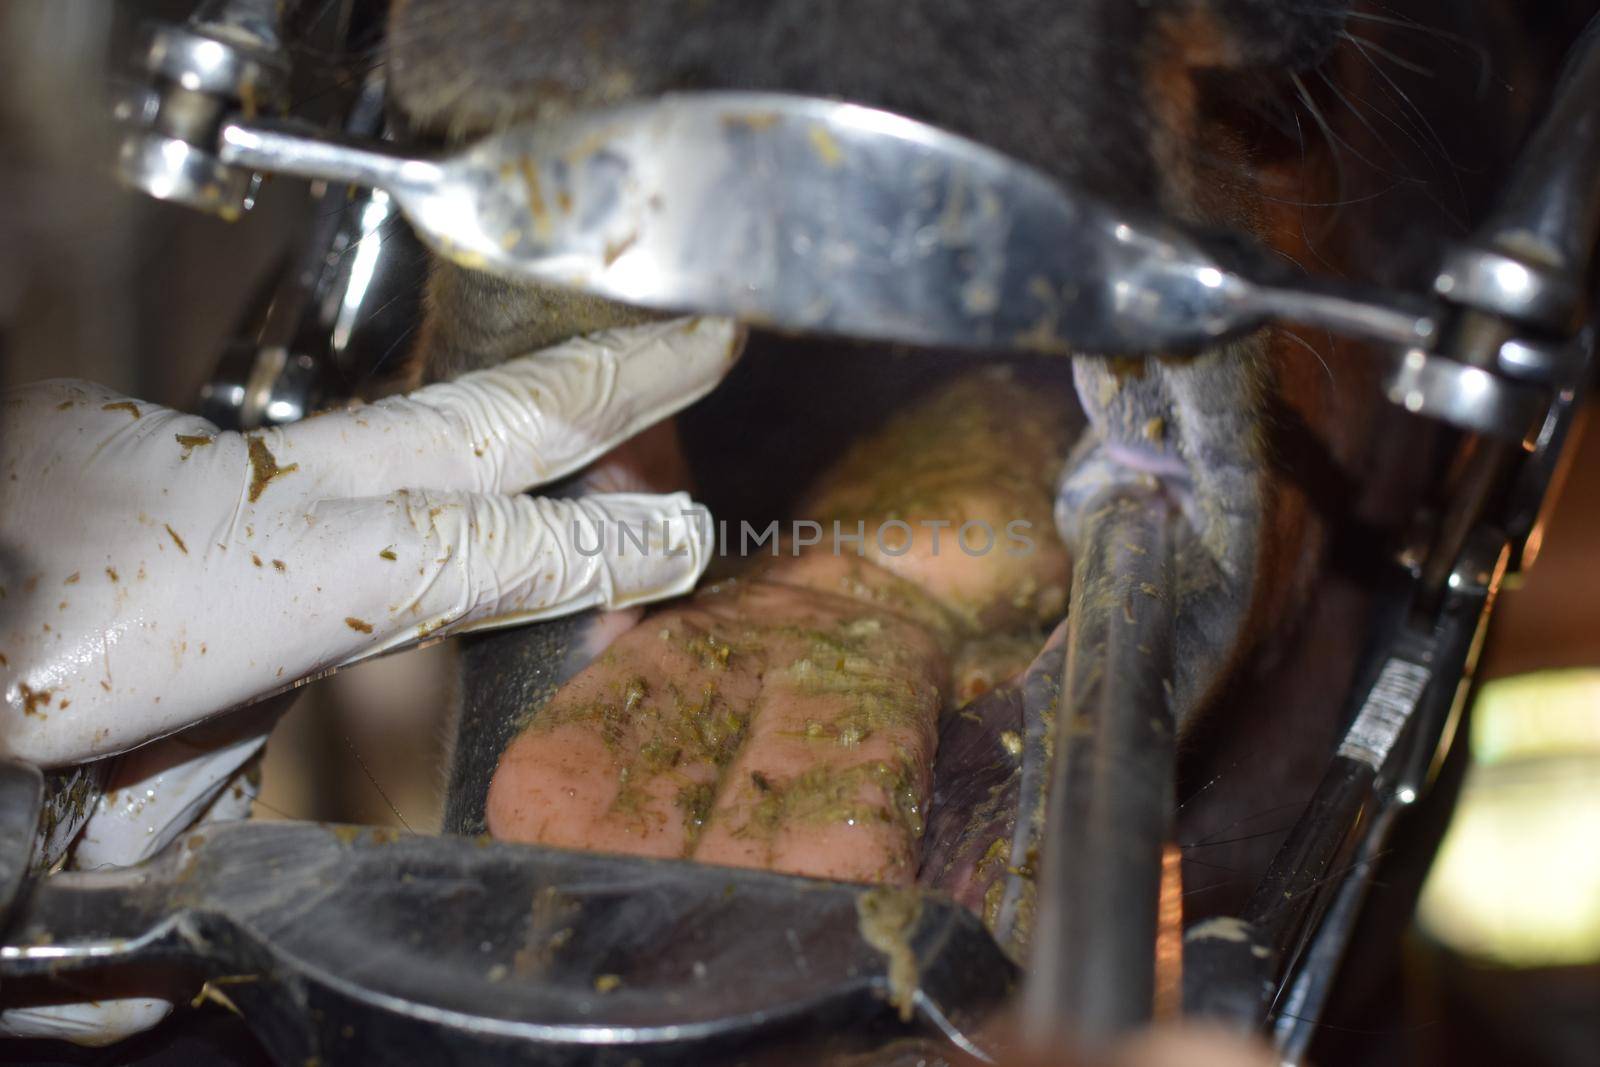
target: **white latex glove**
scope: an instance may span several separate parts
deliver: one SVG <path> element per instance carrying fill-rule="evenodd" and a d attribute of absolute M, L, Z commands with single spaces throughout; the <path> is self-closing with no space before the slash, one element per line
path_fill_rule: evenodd
<path fill-rule="evenodd" d="M 136 864 L 194 824 L 247 816 L 251 798 L 241 778 L 276 718 L 264 706 L 220 723 L 192 724 L 321 671 L 434 635 L 553 616 L 592 607 L 619 608 L 688 591 L 710 561 L 710 528 L 684 494 L 610 493 L 562 502 L 506 495 L 569 473 L 712 389 L 739 354 L 743 333 L 723 320 L 691 319 L 599 334 L 399 398 L 249 435 L 222 433 L 202 419 L 134 401 L 83 382 L 44 382 L 6 395 L 0 425 L 0 748 L 46 766 L 82 762 L 183 730 L 117 761 L 77 840 L 72 867 Z M 163 998 L 132 997 L 7 1009 L 0 1013 L 0 1033 L 107 1044 L 158 1023 L 172 1008 Z M 647 552 L 619 534 L 619 524 L 650 542 Z"/>
<path fill-rule="evenodd" d="M 725 320 L 686 319 L 594 335 L 396 398 L 250 434 L 222 433 L 199 417 L 131 400 L 85 382 L 47 381 L 9 392 L 0 411 L 0 615 L 0 749 L 45 767 L 60 766 L 121 752 L 324 671 L 433 635 L 556 616 L 591 607 L 616 608 L 690 590 L 712 555 L 710 528 L 685 495 L 614 494 L 559 501 L 513 495 L 566 474 L 709 391 L 737 358 L 743 334 Z M 622 528 L 651 542 L 642 552 Z"/>
<path fill-rule="evenodd" d="M 112 761 L 104 793 L 97 798 L 73 850 L 70 867 L 83 870 L 131 865 L 155 855 L 181 833 L 209 823 L 248 818 L 255 785 L 242 773 L 261 749 L 285 702 L 269 701 L 146 745 Z M 172 1011 L 173 1003 L 156 996 L 102 996 L 92 1000 L 0 1008 L 0 1036 L 57 1039 L 97 1046 L 110 1044 L 156 1025 Z"/>

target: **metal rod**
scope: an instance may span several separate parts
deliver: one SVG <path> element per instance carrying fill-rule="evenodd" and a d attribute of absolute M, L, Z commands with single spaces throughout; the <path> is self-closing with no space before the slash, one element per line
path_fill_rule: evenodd
<path fill-rule="evenodd" d="M 1586 288 L 1600 231 L 1600 69 L 1600 16 L 1595 16 L 1572 47 L 1548 108 L 1520 153 L 1495 211 L 1473 236 L 1447 253 L 1433 284 L 1436 292 L 1451 302 L 1563 337 L 1583 321 L 1582 311 L 1590 294 Z"/>
<path fill-rule="evenodd" d="M 1273 1032 L 1284 1064 L 1302 1063 L 1316 1029 L 1396 817 L 1426 789 L 1429 766 L 1435 761 L 1474 674 L 1486 623 L 1511 551 L 1505 535 L 1481 524 L 1470 538 L 1452 575 L 1451 594 L 1440 614 L 1437 630 L 1434 674 L 1440 683 L 1428 686 L 1399 745 L 1398 757 L 1384 768 L 1375 811 L 1320 926 L 1296 967 L 1287 974 Z"/>
<path fill-rule="evenodd" d="M 1289 275 L 1287 271 L 1264 265 L 1257 269 L 1258 286 L 1249 297 L 1257 313 L 1265 318 L 1332 330 L 1336 334 L 1363 339 L 1404 349 L 1413 347 L 1432 348 L 1437 340 L 1439 326 L 1436 307 L 1398 295 L 1338 280 L 1306 275 Z"/>
<path fill-rule="evenodd" d="M 394 193 L 415 186 L 426 186 L 438 182 L 441 172 L 438 164 L 409 157 L 385 147 L 374 147 L 375 143 L 336 137 L 321 129 L 286 120 L 230 121 L 220 130 L 217 157 L 223 164 L 253 170 L 384 189 Z"/>
<path fill-rule="evenodd" d="M 1121 489 L 1090 512 L 1075 572 L 1063 700 L 1054 728 L 1054 759 L 1036 925 L 1024 1001 L 1024 1036 L 1035 1049 L 1057 1053 L 1073 1045 L 1095 1046 L 1151 1020 L 1155 990 L 1155 958 L 1163 850 L 1171 835 L 1174 816 L 1175 723 L 1170 694 L 1174 621 L 1172 532 L 1177 517 L 1169 498 L 1156 489 Z"/>
<path fill-rule="evenodd" d="M 1132 215 L 971 141 L 893 114 L 822 99 L 768 93 L 700 92 L 669 95 L 538 123 L 517 124 L 435 161 L 415 159 L 301 124 L 236 118 L 222 127 L 216 158 L 227 167 L 380 187 L 392 193 L 425 242 L 472 269 L 577 289 L 644 307 L 731 315 L 783 329 L 925 345 L 1108 355 L 1196 351 L 1280 317 L 1404 347 L 1431 346 L 1436 332 L 1432 304 L 1336 280 L 1293 276 L 1262 250 L 1240 239 L 1221 247 L 1163 220 Z"/>
<path fill-rule="evenodd" d="M 1314 1021 L 1360 905 L 1370 866 L 1386 839 L 1394 809 L 1414 799 L 1461 691 L 1460 680 L 1471 676 L 1483 623 L 1510 554 L 1505 536 L 1482 525 L 1467 540 L 1447 585 L 1447 598 L 1425 631 L 1415 617 L 1383 651 L 1382 663 L 1325 776 L 1238 918 L 1210 921 L 1188 932 L 1185 948 L 1185 1010 L 1246 1029 L 1260 1028 L 1281 995 L 1289 996 L 1288 1013 Z"/>
<path fill-rule="evenodd" d="M 1600 232 L 1600 135 L 1600 16 L 1595 16 L 1570 50 L 1551 104 L 1521 152 L 1499 207 L 1477 235 L 1477 240 L 1506 254 L 1533 259 L 1539 266 L 1563 272 L 1573 280 L 1576 297 Z"/>
<path fill-rule="evenodd" d="M 1297 964 L 1336 888 L 1341 883 L 1375 813 L 1377 776 L 1434 677 L 1435 652 L 1432 636 L 1405 627 L 1389 647 L 1330 766 L 1239 917 L 1207 921 L 1186 933 L 1184 966 L 1185 1012 L 1247 1030 L 1259 1028 L 1277 997 L 1285 975 Z"/>
<path fill-rule="evenodd" d="M 1338 969 L 1371 884 L 1390 829 L 1401 806 L 1393 803 L 1384 805 L 1372 820 L 1371 830 L 1359 848 L 1349 873 L 1343 880 L 1279 1007 L 1273 1035 L 1281 1061 L 1286 1065 L 1303 1064 L 1338 973 Z"/>

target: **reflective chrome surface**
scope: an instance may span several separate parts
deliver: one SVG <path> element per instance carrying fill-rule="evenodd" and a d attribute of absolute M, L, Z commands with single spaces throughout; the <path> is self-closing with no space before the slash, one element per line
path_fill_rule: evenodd
<path fill-rule="evenodd" d="M 241 821 L 196 829 L 137 867 L 65 872 L 32 887 L 0 940 L 0 982 L 154 961 L 202 976 L 251 975 L 226 993 L 278 1063 L 415 1063 L 670 1064 L 722 1062 L 732 1053 L 783 1047 L 805 1063 L 828 1060 L 796 1050 L 848 1046 L 922 1034 L 972 1048 L 973 1023 L 1010 993 L 1017 973 L 974 916 L 952 900 L 912 889 L 875 888 L 680 861 L 542 848 L 465 838 L 406 835 L 369 827 Z"/>
<path fill-rule="evenodd" d="M 201 388 L 200 413 L 224 428 L 244 430 L 296 421 L 323 407 L 358 395 L 386 365 L 400 363 L 418 321 L 428 258 L 386 191 L 323 183 L 313 189 L 308 231 L 227 344 L 211 379 Z M 380 73 L 371 74 L 351 104 L 343 125 L 349 133 L 375 137 L 383 127 L 385 85 Z"/>
<path fill-rule="evenodd" d="M 118 154 L 116 174 L 123 183 L 156 199 L 181 204 L 227 218 L 234 217 L 251 206 L 254 177 L 250 172 L 222 165 L 211 153 L 177 137 L 166 136 L 152 130 L 129 132 L 124 138 Z"/>
<path fill-rule="evenodd" d="M 1463 246 L 1450 251 L 1434 283 L 1435 293 L 1451 301 L 1519 321 L 1561 326 L 1570 315 L 1580 292 L 1578 281 L 1561 272 L 1486 248 Z"/>
<path fill-rule="evenodd" d="M 152 33 L 144 65 L 149 71 L 191 92 L 200 92 L 238 99 L 242 93 L 260 92 L 274 94 L 283 89 L 288 71 L 287 63 L 265 50 L 262 40 L 247 41 L 241 34 L 221 32 L 218 26 L 195 23 L 196 29 L 161 28 Z"/>
<path fill-rule="evenodd" d="M 1567 467 L 1572 461 L 1573 449 L 1567 447 L 1582 405 L 1593 385 L 1596 330 L 1592 322 L 1562 349 L 1552 402 L 1532 439 L 1532 450 L 1512 481 L 1503 524 L 1512 544 L 1511 574 L 1519 573 L 1534 562 L 1540 551 L 1543 528 L 1549 509 L 1553 506 Z"/>
<path fill-rule="evenodd" d="M 1503 534 L 1484 526 L 1474 531 L 1447 583 L 1449 593 L 1427 646 L 1431 686 L 1387 695 L 1400 698 L 1390 705 L 1399 715 L 1378 760 L 1370 764 L 1376 775 L 1357 822 L 1356 839 L 1348 849 L 1325 915 L 1307 931 L 1297 959 L 1284 977 L 1270 1028 L 1284 1064 L 1304 1063 L 1368 893 L 1374 883 L 1398 816 L 1427 789 L 1433 761 L 1469 689 L 1460 682 L 1474 671 L 1488 611 L 1505 571 L 1510 548 Z M 1408 662 L 1404 637 L 1385 650 L 1401 654 L 1388 662 Z M 1362 724 L 1360 713 L 1340 749 L 1341 756 Z M 1368 693 L 1368 702 L 1379 696 L 1383 676 Z"/>
<path fill-rule="evenodd" d="M 1507 381 L 1491 372 L 1412 348 L 1387 369 L 1384 386 L 1387 399 L 1409 411 L 1445 421 L 1456 426 L 1514 442 L 1523 441 L 1545 410 L 1549 399 L 1540 389 Z"/>
<path fill-rule="evenodd" d="M 297 421 L 314 412 L 320 397 L 320 369 L 316 358 L 304 352 L 292 353 L 280 344 L 258 346 L 244 338 L 228 346 L 211 378 L 200 390 L 198 413 L 224 429 L 245 430 Z"/>
<path fill-rule="evenodd" d="M 927 345 L 1105 353 L 1190 351 L 1282 316 L 1404 345 L 1426 341 L 1433 331 L 1429 317 L 1376 296 L 1328 286 L 1303 294 L 1288 281 L 1258 284 L 1250 253 L 1235 248 L 1226 263 L 1179 227 L 1140 217 L 1065 189 L 1036 171 L 968 140 L 886 112 L 818 99 L 755 93 L 675 94 L 549 124 L 512 128 L 439 161 L 412 159 L 286 124 L 234 122 L 222 128 L 219 157 L 232 166 L 385 187 L 432 247 L 464 266 L 579 289 L 640 306 L 728 315 L 788 330 Z"/>
<path fill-rule="evenodd" d="M 1550 385 L 1557 385 L 1564 381 L 1576 366 L 1571 345 L 1563 343 L 1534 341 L 1514 338 L 1503 343 L 1496 353 L 1495 368 L 1503 376 Z"/>
<path fill-rule="evenodd" d="M 1496 211 L 1470 242 L 1450 253 L 1434 285 L 1437 292 L 1451 301 L 1562 334 L 1569 331 L 1587 296 L 1586 279 L 1600 232 L 1600 48 L 1600 16 L 1595 17 L 1573 45 L 1555 90 L 1554 100 L 1523 149 Z"/>
<path fill-rule="evenodd" d="M 247 114 L 280 104 L 287 87 L 289 64 L 280 41 L 277 24 L 285 6 L 274 0 L 216 0 L 202 5 L 185 27 L 157 26 L 151 30 L 146 49 L 137 61 L 150 83 L 127 94 L 114 107 L 115 118 L 128 126 L 118 156 L 115 173 L 126 186 L 158 198 L 231 219 L 251 207 L 255 178 L 249 171 L 224 166 L 215 155 L 215 132 L 225 115 L 242 110 Z"/>

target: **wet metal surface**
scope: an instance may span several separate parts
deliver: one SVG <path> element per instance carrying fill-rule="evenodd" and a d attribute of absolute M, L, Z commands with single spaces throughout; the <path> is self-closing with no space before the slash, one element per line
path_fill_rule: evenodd
<path fill-rule="evenodd" d="M 705 1060 L 753 1041 L 802 1042 L 842 1035 L 876 1039 L 928 1029 L 955 1038 L 1009 991 L 1016 973 L 974 916 L 949 901 L 926 895 L 902 907 L 894 936 L 863 936 L 862 913 L 877 910 L 871 888 L 709 866 L 311 824 L 233 823 L 194 833 L 138 868 L 60 874 L 34 888 L 0 951 L 0 981 L 127 963 L 169 960 L 226 985 L 227 996 L 282 1062 L 469 1062 L 510 1055 L 543 1063 Z"/>

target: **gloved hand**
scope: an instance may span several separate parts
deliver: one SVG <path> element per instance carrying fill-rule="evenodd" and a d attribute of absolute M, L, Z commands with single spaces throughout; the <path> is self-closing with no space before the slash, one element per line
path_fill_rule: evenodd
<path fill-rule="evenodd" d="M 66 841 L 76 838 L 69 865 L 75 869 L 128 866 L 151 857 L 184 832 L 211 822 L 248 818 L 256 789 L 249 771 L 288 700 L 276 697 L 143 746 L 120 757 L 81 767 L 68 796 L 88 794 L 85 780 L 98 781 L 104 791 L 86 801 L 86 811 L 71 803 L 51 821 L 56 832 L 39 842 L 48 852 L 39 862 L 51 865 Z M 72 979 L 39 1003 L 26 1003 L 12 986 L 0 1015 L 0 1036 L 62 1039 L 88 1045 L 109 1044 L 152 1027 L 171 1013 L 172 1002 L 158 995 L 121 996 Z"/>
<path fill-rule="evenodd" d="M 709 528 L 685 495 L 608 494 L 563 501 L 514 495 L 578 469 L 621 441 L 710 391 L 738 355 L 741 334 L 723 320 L 687 319 L 598 334 L 396 398 L 250 434 L 222 433 L 202 418 L 131 400 L 85 382 L 47 381 L 13 391 L 0 410 L 0 651 L 4 682 L 0 750 L 49 768 L 120 752 L 311 676 L 427 637 L 669 597 L 690 589 L 710 559 Z M 644 551 L 618 533 L 650 536 Z"/>
<path fill-rule="evenodd" d="M 195 730 L 184 728 L 330 669 L 429 637 L 659 599 L 690 590 L 713 554 L 709 524 L 685 494 L 598 494 L 568 501 L 518 496 L 521 490 L 562 477 L 711 390 L 740 353 L 743 332 L 725 320 L 685 318 L 582 338 L 403 397 L 314 417 L 282 429 L 226 434 L 202 419 L 123 397 L 85 382 L 49 381 L 13 390 L 0 403 L 0 750 L 49 768 L 84 762 L 165 738 L 118 763 L 77 842 L 75 866 L 137 863 L 197 821 L 244 816 L 249 799 L 232 780 L 260 748 L 275 716 L 253 712 Z M 155 1024 L 171 1008 L 163 999 L 132 998 L 4 1011 L 0 1031 L 103 1043 Z"/>

